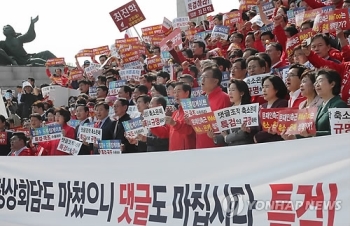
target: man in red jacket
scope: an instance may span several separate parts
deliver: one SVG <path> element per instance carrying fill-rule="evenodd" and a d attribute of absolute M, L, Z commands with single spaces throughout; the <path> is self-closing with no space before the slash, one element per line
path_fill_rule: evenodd
<path fill-rule="evenodd" d="M 29 148 L 26 147 L 26 143 L 27 139 L 24 133 L 14 133 L 11 139 L 11 151 L 12 151 L 10 155 L 13 156 L 31 156 L 32 154 Z"/>
<path fill-rule="evenodd" d="M 223 92 L 220 86 L 222 79 L 222 72 L 216 67 L 210 67 L 203 70 L 202 79 L 202 85 L 201 83 L 202 90 L 206 93 L 211 110 L 214 111 L 222 109 L 230 106 L 230 100 L 228 94 Z M 196 149 L 218 147 L 214 143 L 212 138 L 211 138 L 206 134 L 196 134 Z"/>

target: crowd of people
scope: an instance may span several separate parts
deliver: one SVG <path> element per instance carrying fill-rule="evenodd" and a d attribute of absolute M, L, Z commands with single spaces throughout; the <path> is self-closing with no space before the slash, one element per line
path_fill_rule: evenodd
<path fill-rule="evenodd" d="M 17 88 L 16 95 L 10 89 L 4 94 L 4 102 L 9 118 L 0 115 L 0 132 L 6 135 L 7 140 L 0 145 L 0 154 L 16 156 L 70 155 L 57 149 L 60 140 L 33 143 L 31 134 L 25 132 L 53 123 L 61 124 L 63 136 L 77 141 L 79 137 L 79 127 L 90 123 L 93 127 L 102 129 L 102 140 L 120 140 L 122 153 L 130 153 L 198 149 L 281 141 L 327 135 L 332 134 L 327 109 L 336 108 L 346 108 L 350 106 L 349 47 L 347 36 L 348 32 L 338 29 L 329 33 L 314 33 L 310 39 L 305 39 L 288 54 L 287 49 L 287 40 L 300 32 L 313 28 L 313 20 L 304 20 L 299 27 L 288 22 L 287 11 L 300 7 L 309 10 L 331 5 L 336 9 L 347 8 L 350 4 L 347 0 L 333 0 L 329 3 L 324 3 L 313 0 L 290 0 L 287 5 L 280 0 L 273 0 L 275 8 L 271 17 L 265 14 L 262 1 L 258 1 L 255 9 L 240 10 L 235 9 L 230 12 L 240 11 L 240 23 L 229 23 L 230 33 L 227 39 L 212 37 L 209 32 L 204 39 L 197 40 L 182 33 L 182 50 L 168 39 L 167 45 L 171 58 L 162 60 L 165 66 L 173 70 L 151 70 L 147 62 L 154 57 L 163 57 L 159 46 L 140 40 L 145 49 L 146 54 L 140 54 L 139 61 L 142 65 L 142 73 L 139 79 L 131 79 L 121 87 L 116 95 L 111 95 L 109 91 L 109 83 L 120 80 L 119 70 L 124 69 L 123 58 L 100 55 L 98 59 L 85 60 L 81 66 L 77 59 L 77 69 L 85 73 L 82 79 L 71 80 L 69 68 L 55 69 L 53 75 L 47 65 L 46 73 L 53 83 L 36 86 L 34 78 L 30 78 Z M 318 108 L 315 124 L 316 133 L 305 128 L 298 134 L 288 134 L 288 130 L 278 133 L 272 125 L 266 132 L 261 125 L 253 127 L 244 122 L 238 127 L 218 133 L 210 129 L 205 133 L 196 134 L 181 104 L 181 99 L 190 98 L 193 89 L 201 87 L 201 95 L 207 97 L 211 111 L 237 106 L 255 103 L 260 104 L 260 109 L 285 108 L 299 109 Z M 140 134 L 132 138 L 126 135 L 123 123 L 137 117 L 141 117 L 146 109 L 162 106 L 166 113 L 165 124 L 148 130 L 148 134 Z M 78 97 L 69 97 L 69 106 L 56 106 L 53 101 L 42 95 L 42 88 L 52 85 L 78 89 L 81 93 Z M 198 24 L 190 21 L 188 29 L 194 29 L 198 32 L 210 30 L 214 26 L 223 26 L 227 18 L 226 14 L 218 14 Z M 256 75 L 265 75 L 261 81 L 261 95 L 251 95 L 252 91 L 245 79 Z M 79 155 L 100 154 L 97 143 L 88 143 L 83 139 Z M 93 63 L 102 65 L 99 77 L 87 76 L 85 69 Z M 228 72 L 230 76 L 230 81 L 227 87 L 223 86 L 223 74 Z M 175 109 L 168 108 L 170 97 L 175 100 Z M 79 124 L 74 128 L 70 125 L 70 120 L 80 120 Z M 92 97 L 89 93 L 90 87 L 96 87 L 96 95 Z M 261 28 L 272 24 L 272 31 L 263 31 Z M 139 113 L 129 111 L 134 104 Z M 262 23 L 256 22 L 257 14 Z M 284 76 L 281 70 L 286 70 Z"/>

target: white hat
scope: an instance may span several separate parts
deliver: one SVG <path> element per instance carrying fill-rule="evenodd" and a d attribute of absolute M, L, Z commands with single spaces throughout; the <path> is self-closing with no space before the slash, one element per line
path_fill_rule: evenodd
<path fill-rule="evenodd" d="M 31 84 L 27 81 L 26 81 L 22 83 L 22 88 L 24 88 L 28 86 L 31 86 L 29 87 L 33 88 Z"/>

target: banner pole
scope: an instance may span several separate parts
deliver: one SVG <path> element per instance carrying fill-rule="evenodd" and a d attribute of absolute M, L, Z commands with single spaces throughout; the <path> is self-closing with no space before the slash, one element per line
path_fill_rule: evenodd
<path fill-rule="evenodd" d="M 141 40 L 142 42 L 143 40 L 139 34 L 136 28 L 135 27 L 134 25 L 133 28 L 136 33 Z"/>

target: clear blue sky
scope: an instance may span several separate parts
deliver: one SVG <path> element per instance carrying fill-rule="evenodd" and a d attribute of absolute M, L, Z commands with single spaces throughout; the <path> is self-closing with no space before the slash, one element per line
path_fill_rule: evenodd
<path fill-rule="evenodd" d="M 26 44 L 24 46 L 28 53 L 33 53 L 45 50 L 50 50 L 58 57 L 65 57 L 67 63 L 74 63 L 74 56 L 79 50 L 87 48 L 93 48 L 105 45 L 111 45 L 115 39 L 124 37 L 124 33 L 120 33 L 108 13 L 130 1 L 131 0 L 117 0 L 85 1 L 63 0 L 55 2 L 38 0 L 17 0 L 15 1 L 6 1 L 7 10 L 3 9 L 0 15 L 1 26 L 8 24 L 12 25 L 17 32 L 22 33 L 26 32 L 30 23 L 30 18 L 39 15 L 39 20 L 36 24 L 37 38 L 31 43 Z M 135 26 L 139 33 L 141 28 L 162 23 L 164 15 L 171 20 L 176 17 L 176 0 L 137 0 L 137 1 L 145 16 L 146 20 Z M 223 13 L 238 6 L 238 1 L 216 0 L 212 0 L 216 12 L 211 14 L 222 12 Z M 6 36 L 0 35 L 0 40 L 4 40 Z"/>

